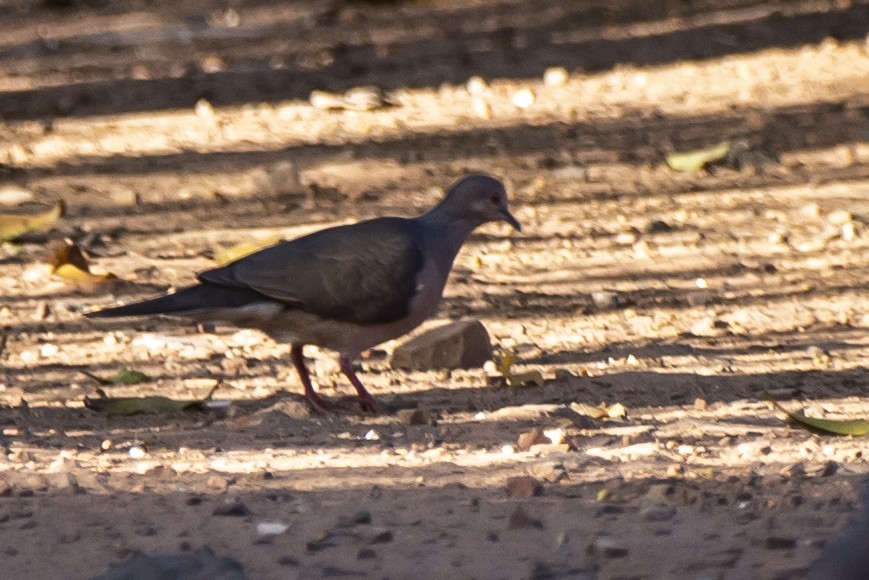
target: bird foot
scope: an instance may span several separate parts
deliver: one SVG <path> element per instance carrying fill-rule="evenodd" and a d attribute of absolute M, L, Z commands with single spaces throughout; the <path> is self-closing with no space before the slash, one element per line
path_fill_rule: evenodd
<path fill-rule="evenodd" d="M 369 394 L 363 396 L 349 397 L 341 397 L 340 401 L 335 401 L 322 397 L 316 393 L 305 395 L 306 401 L 314 411 L 323 414 L 328 414 L 345 411 L 349 411 L 348 406 L 351 402 L 357 402 L 360 406 L 363 412 L 378 415 L 384 414 L 386 410 L 385 407 Z"/>
<path fill-rule="evenodd" d="M 316 392 L 305 393 L 305 399 L 314 411 L 324 414 L 333 413 L 341 408 L 335 403 L 318 395 Z"/>
<path fill-rule="evenodd" d="M 384 414 L 386 410 L 384 406 L 380 403 L 372 396 L 367 392 L 363 395 L 359 395 L 357 399 L 363 411 L 376 415 Z"/>

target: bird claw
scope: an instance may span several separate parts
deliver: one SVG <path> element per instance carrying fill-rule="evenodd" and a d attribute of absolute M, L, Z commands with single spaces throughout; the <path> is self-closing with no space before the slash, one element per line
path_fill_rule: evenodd
<path fill-rule="evenodd" d="M 360 406 L 363 412 L 378 415 L 384 414 L 386 410 L 375 398 L 370 395 L 359 396 L 350 398 L 344 398 L 337 402 L 325 398 L 315 393 L 304 397 L 307 402 L 314 411 L 323 414 L 328 414 L 343 411 L 347 411 L 347 404 L 354 399 Z"/>
<path fill-rule="evenodd" d="M 337 404 L 314 393 L 309 393 L 305 395 L 305 399 L 314 411 L 324 414 L 326 414 L 337 411 L 339 407 Z"/>
<path fill-rule="evenodd" d="M 369 394 L 357 396 L 357 399 L 363 411 L 377 415 L 383 414 L 386 410 L 382 404 L 377 401 L 374 397 Z"/>

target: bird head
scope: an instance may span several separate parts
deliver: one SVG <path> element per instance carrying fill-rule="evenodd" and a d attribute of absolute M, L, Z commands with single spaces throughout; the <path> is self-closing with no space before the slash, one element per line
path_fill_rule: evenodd
<path fill-rule="evenodd" d="M 517 231 L 521 231 L 521 225 L 508 209 L 507 194 L 504 186 L 500 181 L 485 175 L 471 175 L 460 180 L 451 187 L 442 203 L 443 208 L 452 218 L 468 220 L 479 225 L 490 222 L 502 221 L 508 223 Z"/>

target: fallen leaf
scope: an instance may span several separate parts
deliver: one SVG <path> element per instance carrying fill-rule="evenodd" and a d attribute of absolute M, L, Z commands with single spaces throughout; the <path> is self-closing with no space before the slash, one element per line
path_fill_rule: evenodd
<path fill-rule="evenodd" d="M 510 386 L 516 387 L 517 386 L 528 386 L 533 385 L 538 386 L 544 386 L 545 380 L 542 374 L 539 370 L 530 370 L 524 372 L 510 375 L 506 377 Z"/>
<path fill-rule="evenodd" d="M 281 241 L 281 237 L 277 235 L 272 235 L 259 240 L 244 242 L 235 245 L 221 250 L 216 253 L 214 259 L 220 265 L 224 265 L 237 260 L 254 252 L 277 243 Z"/>
<path fill-rule="evenodd" d="M 511 369 L 515 361 L 515 355 L 509 352 L 497 356 L 496 361 L 497 365 L 497 369 L 500 374 L 505 377 L 509 376 L 511 373 Z"/>
<path fill-rule="evenodd" d="M 47 229 L 65 214 L 65 203 L 60 199 L 53 208 L 43 213 L 37 214 L 20 215 L 12 214 L 0 214 L 0 242 L 8 241 L 28 232 Z"/>
<path fill-rule="evenodd" d="M 570 409 L 577 413 L 577 414 L 590 417 L 594 419 L 600 419 L 607 416 L 606 410 L 603 408 L 574 402 L 570 404 Z"/>
<path fill-rule="evenodd" d="M 52 274 L 65 280 L 77 283 L 96 283 L 118 279 L 113 273 L 97 274 L 91 272 L 86 258 L 77 244 L 71 241 L 67 241 L 54 251 L 49 262 Z"/>
<path fill-rule="evenodd" d="M 593 406 L 574 402 L 570 404 L 570 408 L 578 414 L 588 416 L 594 419 L 611 418 L 623 418 L 627 416 L 627 409 L 620 403 L 615 403 L 609 406 L 602 404 L 599 406 Z"/>
<path fill-rule="evenodd" d="M 790 421 L 813 433 L 824 435 L 857 436 L 861 436 L 869 434 L 869 420 L 832 420 L 807 417 L 803 412 L 790 412 L 785 409 L 774 400 L 768 399 L 771 404 L 777 409 L 787 415 Z"/>
<path fill-rule="evenodd" d="M 114 384 L 129 385 L 133 385 L 152 381 L 152 378 L 142 372 L 126 368 L 121 368 L 111 380 Z"/>
<path fill-rule="evenodd" d="M 513 373 L 511 369 L 515 362 L 515 355 L 508 352 L 500 355 L 496 357 L 496 365 L 499 373 L 506 379 L 508 384 L 512 387 L 527 386 L 532 385 L 543 386 L 545 382 L 543 375 L 539 370 L 531 370 L 518 373 Z"/>
<path fill-rule="evenodd" d="M 162 396 L 136 397 L 108 397 L 101 389 L 97 389 L 98 398 L 85 397 L 85 407 L 109 416 L 126 416 L 144 413 L 165 414 L 183 411 L 202 410 L 218 387 L 215 386 L 206 397 L 200 400 L 173 400 Z"/>
<path fill-rule="evenodd" d="M 727 140 L 714 146 L 687 152 L 675 153 L 671 154 L 666 157 L 666 163 L 672 169 L 678 171 L 697 171 L 703 168 L 707 164 L 722 160 L 726 158 L 731 148 L 731 143 Z"/>

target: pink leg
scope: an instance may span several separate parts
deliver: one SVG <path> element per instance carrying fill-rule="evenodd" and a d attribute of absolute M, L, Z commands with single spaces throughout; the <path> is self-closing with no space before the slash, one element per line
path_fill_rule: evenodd
<path fill-rule="evenodd" d="M 304 396 L 308 403 L 316 410 L 324 413 L 332 411 L 336 408 L 334 404 L 320 397 L 315 391 L 312 385 L 308 371 L 305 365 L 303 354 L 303 345 L 297 345 L 293 344 L 291 348 L 291 357 L 304 388 Z"/>
<path fill-rule="evenodd" d="M 349 358 L 342 354 L 339 358 L 340 367 L 342 371 L 357 391 L 360 404 L 363 410 L 376 414 L 382 412 L 383 408 L 376 400 L 366 389 L 356 375 L 352 367 L 352 363 Z"/>

